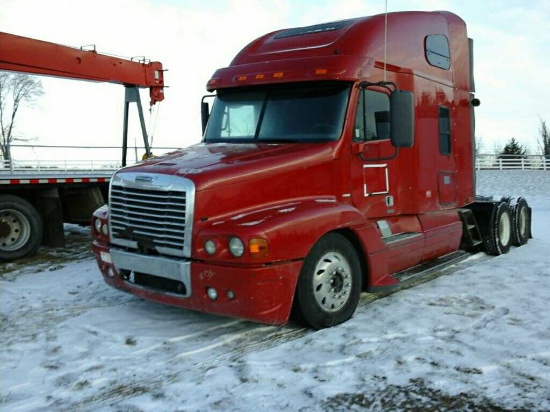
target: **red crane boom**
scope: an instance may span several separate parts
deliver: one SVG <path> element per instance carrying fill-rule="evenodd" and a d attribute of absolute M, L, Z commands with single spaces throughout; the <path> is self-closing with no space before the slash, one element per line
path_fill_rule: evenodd
<path fill-rule="evenodd" d="M 122 84 L 127 86 L 146 87 L 150 88 L 151 105 L 164 99 L 163 89 L 164 83 L 162 64 L 158 62 L 150 62 L 143 59 L 138 61 L 99 53 L 94 48 L 90 50 L 75 48 L 58 44 L 11 34 L 0 31 L 0 70 L 4 70 L 74 79 L 79 79 Z"/>
<path fill-rule="evenodd" d="M 137 103 L 138 111 L 145 149 L 145 156 L 150 158 L 151 154 L 138 88 L 150 88 L 150 106 L 164 99 L 164 71 L 160 62 L 152 62 L 143 58 L 139 60 L 129 59 L 98 53 L 95 49 L 87 50 L 83 48 L 76 48 L 2 32 L 0 32 L 0 70 L 5 70 L 40 75 L 45 75 L 71 79 L 106 82 L 124 85 L 126 91 L 123 129 L 122 156 L 122 166 L 126 165 L 126 161 L 128 126 L 128 109 L 130 101 Z"/>

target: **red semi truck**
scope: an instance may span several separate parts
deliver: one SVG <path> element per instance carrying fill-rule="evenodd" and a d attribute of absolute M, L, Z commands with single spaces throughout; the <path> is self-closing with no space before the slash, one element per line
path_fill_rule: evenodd
<path fill-rule="evenodd" d="M 0 261 L 10 261 L 33 254 L 41 244 L 52 246 L 64 246 L 63 222 L 89 223 L 89 217 L 96 208 L 104 204 L 108 192 L 109 182 L 114 170 L 102 168 L 92 170 L 76 167 L 47 167 L 27 164 L 19 165 L 15 159 L 5 159 L 0 165 Z M 0 70 L 73 79 L 120 84 L 125 85 L 125 97 L 122 150 L 122 165 L 126 165 L 129 105 L 132 101 L 137 104 L 146 155 L 150 153 L 138 88 L 150 88 L 151 105 L 164 99 L 163 89 L 164 85 L 162 63 L 145 60 L 132 60 L 99 53 L 93 48 L 75 48 L 7 33 L 0 31 Z"/>
<path fill-rule="evenodd" d="M 433 268 L 456 262 L 469 252 L 483 250 L 494 255 L 506 253 L 512 245 L 525 245 L 530 235 L 530 209 L 523 198 L 476 198 L 474 163 L 474 107 L 480 103 L 474 96 L 472 53 L 473 42 L 468 38 L 464 21 L 450 12 L 399 12 L 276 31 L 255 40 L 241 50 L 228 67 L 217 70 L 207 84 L 207 91 L 216 92 L 212 108 L 202 99 L 204 138 L 199 144 L 118 171 L 111 180 L 109 205 L 96 210 L 93 217 L 93 250 L 106 283 L 146 299 L 200 311 L 282 325 L 292 316 L 313 328 L 331 327 L 352 317 L 362 292 L 393 289 Z"/>

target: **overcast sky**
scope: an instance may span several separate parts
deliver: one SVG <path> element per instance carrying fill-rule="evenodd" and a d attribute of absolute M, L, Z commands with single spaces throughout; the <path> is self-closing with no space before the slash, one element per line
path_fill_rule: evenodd
<path fill-rule="evenodd" d="M 96 0 L 90 2 L 68 0 L 0 0 L 0 31 L 77 47 L 95 43 L 97 51 L 126 57 L 143 56 L 161 62 L 166 70 L 165 81 L 169 87 L 165 92 L 166 98 L 152 118 L 146 111 L 146 122 L 152 130 L 154 146 L 182 147 L 200 141 L 200 98 L 207 93 L 204 86 L 217 67 L 227 66 L 235 54 L 246 44 L 260 35 L 274 30 L 385 12 L 385 0 L 310 1 L 280 0 L 259 1 L 255 0 Z M 492 152 L 496 146 L 503 146 L 512 137 L 536 151 L 540 119 L 550 122 L 550 78 L 547 74 L 550 64 L 550 0 L 388 0 L 388 11 L 417 10 L 449 10 L 461 16 L 467 23 L 469 36 L 474 38 L 476 95 L 482 102 L 476 113 L 476 135 L 481 137 L 485 150 Z M 39 144 L 90 145 L 121 145 L 124 88 L 113 85 L 43 78 L 45 93 L 34 109 L 23 108 L 18 133 L 25 137 L 36 137 Z M 140 139 L 140 132 L 133 128 L 129 140 Z M 138 124 L 136 110 L 132 107 L 132 124 Z M 146 92 L 143 96 L 147 108 Z"/>

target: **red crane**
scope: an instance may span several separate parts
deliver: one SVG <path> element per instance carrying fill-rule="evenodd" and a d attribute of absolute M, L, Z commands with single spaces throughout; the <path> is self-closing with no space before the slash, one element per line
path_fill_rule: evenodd
<path fill-rule="evenodd" d="M 150 88 L 150 105 L 164 100 L 164 81 L 162 64 L 144 59 L 134 60 L 98 53 L 93 45 L 89 48 L 76 48 L 2 32 L 0 32 L 0 70 L 4 70 L 65 78 L 114 83 L 125 85 L 125 103 L 123 137 L 123 148 L 122 165 L 126 164 L 127 135 L 128 131 L 128 111 L 129 103 L 133 102 L 137 103 L 146 154 L 150 156 L 150 151 L 138 88 Z"/>

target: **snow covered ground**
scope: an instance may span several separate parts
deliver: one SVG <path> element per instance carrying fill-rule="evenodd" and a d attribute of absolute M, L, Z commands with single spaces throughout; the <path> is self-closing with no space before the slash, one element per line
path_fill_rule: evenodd
<path fill-rule="evenodd" d="M 5 411 L 331 411 L 363 410 L 382 411 L 465 411 L 550 411 L 550 171 L 485 171 L 478 174 L 478 187 L 481 194 L 514 194 L 526 197 L 533 208 L 533 237 L 526 246 L 512 249 L 509 254 L 489 259 L 480 253 L 463 262 L 460 269 L 418 286 L 381 298 L 365 294 L 355 315 L 349 322 L 331 329 L 313 332 L 292 324 L 281 328 L 203 314 L 151 303 L 117 291 L 105 285 L 90 255 L 81 256 L 78 261 L 16 270 L 0 278 L 0 410 Z"/>

